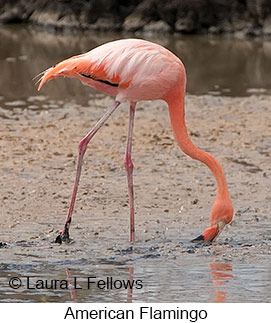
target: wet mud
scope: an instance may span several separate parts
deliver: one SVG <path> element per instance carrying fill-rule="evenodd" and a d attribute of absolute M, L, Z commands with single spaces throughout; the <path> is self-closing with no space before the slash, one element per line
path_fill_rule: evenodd
<path fill-rule="evenodd" d="M 193 142 L 202 149 L 211 152 L 221 163 L 225 171 L 235 211 L 232 223 L 226 227 L 216 242 L 210 245 L 194 244 L 189 241 L 200 234 L 208 225 L 210 210 L 216 194 L 215 180 L 205 165 L 191 159 L 182 153 L 173 137 L 166 104 L 162 101 L 138 103 L 136 111 L 133 151 L 136 218 L 136 240 L 134 244 L 129 244 L 129 207 L 125 168 L 123 163 L 128 127 L 128 104 L 121 106 L 90 143 L 85 156 L 82 175 L 71 228 L 71 243 L 55 244 L 54 240 L 63 226 L 69 204 L 75 172 L 78 142 L 89 130 L 112 102 L 111 98 L 98 95 L 90 100 L 88 105 L 79 104 L 75 101 L 53 100 L 42 94 L 26 98 L 23 102 L 0 100 L 0 165 L 1 171 L 0 202 L 1 237 L 0 242 L 1 301 L 8 301 L 137 301 L 146 302 L 150 301 L 261 302 L 271 301 L 270 285 L 271 227 L 271 168 L 270 163 L 271 141 L 271 117 L 270 96 L 256 95 L 240 98 L 205 95 L 200 96 L 186 95 L 186 117 L 189 134 Z M 8 279 L 13 275 L 44 277 L 52 279 L 79 276 L 84 287 L 84 277 L 91 275 L 105 279 L 110 276 L 116 279 L 139 279 L 143 281 L 143 289 L 134 289 L 90 290 L 84 289 L 76 293 L 59 290 L 44 291 L 24 289 L 12 290 L 8 285 Z"/>

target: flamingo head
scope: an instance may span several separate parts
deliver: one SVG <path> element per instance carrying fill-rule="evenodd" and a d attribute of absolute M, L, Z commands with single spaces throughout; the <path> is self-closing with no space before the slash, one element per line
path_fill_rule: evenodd
<path fill-rule="evenodd" d="M 222 231 L 226 225 L 230 223 L 233 217 L 233 207 L 230 198 L 228 199 L 216 199 L 216 200 L 212 208 L 210 220 L 210 227 L 205 230 L 201 235 L 191 241 L 194 242 L 214 242 Z"/>

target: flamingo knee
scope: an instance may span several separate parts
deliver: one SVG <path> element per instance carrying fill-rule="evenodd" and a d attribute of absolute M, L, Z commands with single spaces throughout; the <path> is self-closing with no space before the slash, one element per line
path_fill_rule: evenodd
<path fill-rule="evenodd" d="M 79 142 L 78 147 L 79 155 L 83 155 L 82 156 L 85 154 L 89 140 L 88 141 L 86 137 L 85 137 Z"/>
<path fill-rule="evenodd" d="M 130 155 L 128 154 L 126 154 L 124 161 L 124 165 L 126 169 L 127 173 L 132 174 L 134 166 Z"/>

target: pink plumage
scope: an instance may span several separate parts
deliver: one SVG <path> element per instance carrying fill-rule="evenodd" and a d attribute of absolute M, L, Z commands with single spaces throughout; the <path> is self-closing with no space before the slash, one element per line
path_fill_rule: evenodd
<path fill-rule="evenodd" d="M 39 86 L 39 89 L 49 80 L 55 77 L 65 76 L 77 78 L 83 83 L 92 87 L 102 92 L 116 97 L 116 101 L 132 100 L 136 101 L 162 99 L 164 94 L 169 90 L 180 77 L 180 73 L 185 75 L 182 62 L 172 53 L 163 47 L 157 44 L 142 40 L 134 39 L 125 39 L 107 43 L 92 50 L 84 54 L 72 57 L 58 64 L 54 67 L 46 70 Z M 106 81 L 112 84 L 118 84 L 118 87 L 103 83 L 100 81 Z"/>
<path fill-rule="evenodd" d="M 64 240 L 69 240 L 69 230 L 80 177 L 84 153 L 90 140 L 115 110 L 121 102 L 128 100 L 130 104 L 130 114 L 128 138 L 124 163 L 127 173 L 128 188 L 130 205 L 130 242 L 135 240 L 133 178 L 133 164 L 131 159 L 133 126 L 136 102 L 143 100 L 151 100 L 164 99 L 168 104 L 173 132 L 180 148 L 189 156 L 206 164 L 214 174 L 217 185 L 217 195 L 210 215 L 210 227 L 194 241 L 214 241 L 223 229 L 226 224 L 230 222 L 233 216 L 233 209 L 223 169 L 216 159 L 210 154 L 199 149 L 193 144 L 188 136 L 185 123 L 184 102 L 186 83 L 186 76 L 185 69 L 180 59 L 167 49 L 157 44 L 143 40 L 135 39 L 124 39 L 107 43 L 88 52 L 65 60 L 43 72 L 38 90 L 48 81 L 57 77 L 73 77 L 79 79 L 82 83 L 94 88 L 101 92 L 116 97 L 113 105 L 100 120 L 80 142 L 76 177 L 70 205 L 64 228 L 55 241 L 60 243 Z"/>

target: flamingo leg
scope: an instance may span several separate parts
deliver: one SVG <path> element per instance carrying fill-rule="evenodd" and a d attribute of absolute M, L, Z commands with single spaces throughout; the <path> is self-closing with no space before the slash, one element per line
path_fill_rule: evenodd
<path fill-rule="evenodd" d="M 55 241 L 57 243 L 62 243 L 62 241 L 69 241 L 69 229 L 71 222 L 72 218 L 72 214 L 74 207 L 75 202 L 78 189 L 81 172 L 82 168 L 83 158 L 87 148 L 89 142 L 106 121 L 112 114 L 120 104 L 121 102 L 115 101 L 112 107 L 108 109 L 106 113 L 103 116 L 89 132 L 79 143 L 79 150 L 77 166 L 76 175 L 73 190 L 70 204 L 68 212 L 63 230 L 60 233 L 57 237 Z"/>
<path fill-rule="evenodd" d="M 127 143 L 126 152 L 125 156 L 124 163 L 126 169 L 128 186 L 129 201 L 130 207 L 130 242 L 134 242 L 135 240 L 135 229 L 134 208 L 134 200 L 133 179 L 133 165 L 131 157 L 132 149 L 132 141 L 133 133 L 134 121 L 135 109 L 136 103 L 132 102 L 131 101 L 130 107 L 130 111 L 129 126 Z"/>

